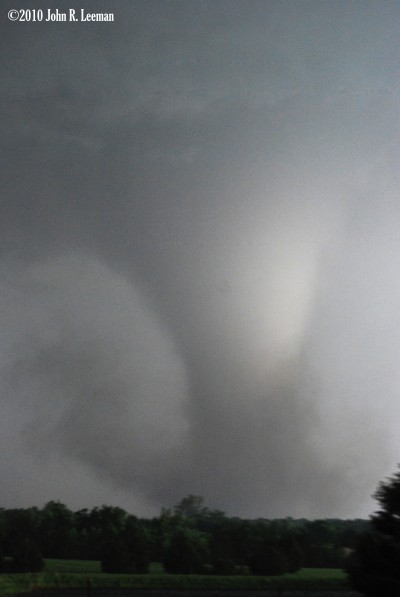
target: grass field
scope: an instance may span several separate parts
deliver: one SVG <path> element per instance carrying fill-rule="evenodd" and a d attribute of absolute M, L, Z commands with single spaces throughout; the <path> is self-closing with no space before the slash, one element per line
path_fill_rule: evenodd
<path fill-rule="evenodd" d="M 231 576 L 195 575 L 172 575 L 164 573 L 161 564 L 155 563 L 151 565 L 150 573 L 146 575 L 112 574 L 100 573 L 100 562 L 90 561 L 62 560 L 46 560 L 44 571 L 40 573 L 12 574 L 0 575 L 0 594 L 4 595 L 28 592 L 38 589 L 46 589 L 85 588 L 89 580 L 92 588 L 113 589 L 169 589 L 192 590 L 196 589 L 211 590 L 261 590 L 282 588 L 288 590 L 339 590 L 348 588 L 346 577 L 343 571 L 335 569 L 305 569 L 293 574 L 286 574 L 279 577 Z"/>

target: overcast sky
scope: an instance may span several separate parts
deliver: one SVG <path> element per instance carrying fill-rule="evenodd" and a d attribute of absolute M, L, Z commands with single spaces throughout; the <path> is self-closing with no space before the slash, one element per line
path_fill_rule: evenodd
<path fill-rule="evenodd" d="M 376 507 L 371 497 L 379 481 L 393 472 L 400 457 L 400 167 L 400 5 L 392 0 L 163 0 L 29 1 L 29 9 L 85 10 L 114 13 L 114 22 L 11 22 L 7 10 L 27 7 L 26 2 L 2 0 L 0 19 L 1 84 L 0 341 L 0 506 L 39 506 L 55 498 L 76 509 L 110 503 L 141 516 L 151 516 L 190 493 L 204 496 L 208 506 L 244 517 L 366 517 Z"/>

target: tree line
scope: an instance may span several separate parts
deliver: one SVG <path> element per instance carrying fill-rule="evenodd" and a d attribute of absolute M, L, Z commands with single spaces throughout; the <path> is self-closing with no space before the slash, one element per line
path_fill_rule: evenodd
<path fill-rule="evenodd" d="M 331 519 L 317 520 L 295 519 L 262 519 L 250 520 L 227 516 L 224 512 L 207 508 L 202 497 L 189 494 L 173 508 L 162 510 L 159 516 L 151 519 L 139 518 L 118 507 L 106 506 L 71 511 L 66 505 L 58 501 L 51 501 L 42 508 L 0 509 L 0 569 L 4 571 L 40 571 L 46 558 L 100 560 L 103 572 L 147 573 L 151 562 L 161 562 L 166 572 L 186 574 L 236 574 L 275 575 L 296 571 L 303 567 L 342 568 L 346 555 L 355 548 L 360 537 L 369 527 L 369 521 Z"/>

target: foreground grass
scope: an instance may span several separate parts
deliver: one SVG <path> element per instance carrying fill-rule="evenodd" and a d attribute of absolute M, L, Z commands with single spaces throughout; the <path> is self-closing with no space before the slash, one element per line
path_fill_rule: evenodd
<path fill-rule="evenodd" d="M 261 590 L 281 588 L 285 590 L 340 590 L 349 588 L 344 571 L 333 569 L 305 569 L 293 574 L 286 574 L 279 577 L 231 576 L 193 575 L 171 575 L 160 572 L 160 564 L 152 565 L 151 573 L 146 575 L 112 574 L 105 574 L 100 572 L 100 566 L 98 562 L 60 560 L 46 560 L 46 565 L 44 571 L 40 573 L 12 574 L 0 575 L 0 594 L 4 595 L 30 592 L 36 590 L 79 589 L 85 589 L 89 581 L 92 589 L 150 589 L 191 590 L 199 589 L 204 590 Z"/>

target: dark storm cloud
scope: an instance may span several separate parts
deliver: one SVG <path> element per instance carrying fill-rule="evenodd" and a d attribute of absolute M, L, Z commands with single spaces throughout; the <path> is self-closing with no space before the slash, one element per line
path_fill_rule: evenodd
<path fill-rule="evenodd" d="M 115 11 L 115 23 L 9 23 L 2 17 L 1 51 L 3 56 L 1 250 L 3 451 L 8 455 L 1 498 L 6 505 L 59 498 L 74 506 L 114 502 L 138 513 L 151 513 L 190 492 L 203 495 L 212 506 L 243 515 L 349 516 L 367 513 L 375 484 L 397 461 L 396 427 L 399 380 L 396 370 L 400 347 L 397 325 L 398 203 L 398 8 L 392 4 L 332 2 L 124 2 L 96 2 L 96 11 Z M 55 5 L 45 1 L 31 6 L 44 9 Z M 67 10 L 73 4 L 59 2 L 57 8 Z"/>

